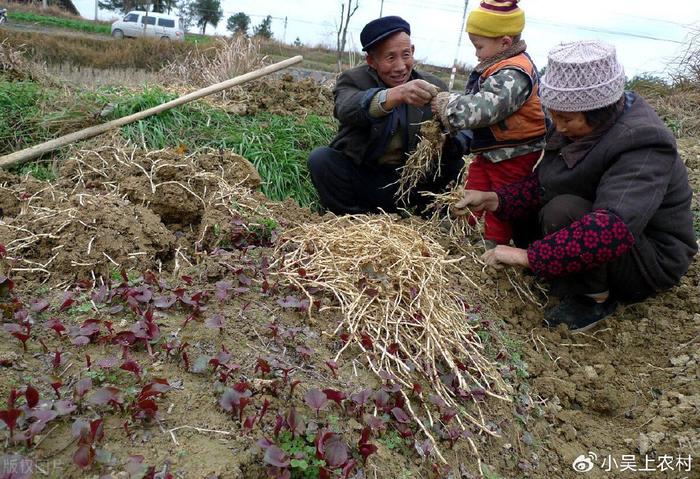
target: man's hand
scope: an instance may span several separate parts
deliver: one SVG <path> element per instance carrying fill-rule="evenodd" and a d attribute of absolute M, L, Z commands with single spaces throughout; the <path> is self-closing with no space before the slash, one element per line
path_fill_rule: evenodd
<path fill-rule="evenodd" d="M 468 215 L 470 211 L 494 211 L 498 208 L 499 202 L 498 195 L 494 192 L 488 192 L 473 190 L 465 190 L 464 193 L 463 198 L 457 202 L 452 207 L 453 213 L 458 216 Z"/>
<path fill-rule="evenodd" d="M 480 258 L 488 265 L 497 268 L 507 265 L 529 267 L 529 262 L 527 254 L 527 250 L 503 245 L 499 245 L 494 248 L 487 251 Z"/>
<path fill-rule="evenodd" d="M 403 104 L 407 104 L 415 106 L 423 106 L 429 103 L 432 99 L 439 91 L 438 87 L 422 79 L 417 79 L 389 89 L 387 93 L 387 99 L 384 105 L 384 109 L 390 109 Z"/>

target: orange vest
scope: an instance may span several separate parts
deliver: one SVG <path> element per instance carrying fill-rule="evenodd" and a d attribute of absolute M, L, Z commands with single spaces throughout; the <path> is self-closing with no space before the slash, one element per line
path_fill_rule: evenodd
<path fill-rule="evenodd" d="M 538 76 L 534 65 L 528 56 L 523 52 L 513 57 L 508 58 L 494 64 L 483 71 L 479 79 L 472 88 L 472 93 L 477 93 L 484 80 L 498 71 L 507 68 L 520 70 L 530 78 L 532 87 L 530 95 L 520 109 L 500 122 L 485 128 L 474 129 L 474 139 L 471 145 L 471 152 L 477 152 L 525 144 L 544 137 L 546 132 L 545 117 L 538 93 Z"/>

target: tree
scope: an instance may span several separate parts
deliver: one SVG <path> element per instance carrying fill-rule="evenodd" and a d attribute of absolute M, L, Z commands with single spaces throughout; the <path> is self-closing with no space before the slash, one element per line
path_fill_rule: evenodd
<path fill-rule="evenodd" d="M 194 7 L 195 16 L 198 18 L 197 25 L 202 28 L 202 34 L 205 34 L 207 24 L 212 24 L 215 28 L 223 17 L 223 13 L 220 0 L 195 0 Z"/>
<path fill-rule="evenodd" d="M 176 5 L 179 17 L 182 19 L 183 24 L 183 28 L 187 31 L 195 24 L 195 20 L 197 16 L 195 9 L 195 0 L 180 0 Z"/>
<path fill-rule="evenodd" d="M 171 14 L 172 9 L 176 7 L 176 0 L 153 0 L 153 7 L 152 12 L 165 13 Z"/>
<path fill-rule="evenodd" d="M 342 55 L 345 49 L 348 29 L 350 19 L 355 13 L 359 7 L 359 0 L 355 0 L 353 8 L 353 0 L 347 0 L 347 9 L 345 4 L 345 0 L 341 0 L 341 9 L 340 22 L 337 33 L 337 57 L 338 71 L 342 71 Z"/>
<path fill-rule="evenodd" d="M 271 21 L 273 20 L 269 14 L 259 25 L 254 28 L 254 36 L 268 39 L 272 38 Z"/>
<path fill-rule="evenodd" d="M 125 13 L 132 10 L 150 11 L 162 13 L 170 13 L 172 9 L 176 6 L 176 0 L 103 0 L 105 1 L 100 0 L 99 3 L 100 8 L 108 9 L 114 11 Z"/>
<path fill-rule="evenodd" d="M 234 15 L 230 16 L 227 21 L 227 30 L 231 32 L 234 35 L 240 34 L 247 35 L 248 30 L 250 25 L 250 17 L 243 12 L 239 12 Z"/>

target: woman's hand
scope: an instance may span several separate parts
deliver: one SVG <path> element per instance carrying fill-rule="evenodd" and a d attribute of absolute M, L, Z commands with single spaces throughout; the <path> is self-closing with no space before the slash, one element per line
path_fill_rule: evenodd
<path fill-rule="evenodd" d="M 527 250 L 503 245 L 499 245 L 494 248 L 487 251 L 480 258 L 488 265 L 499 269 L 503 265 L 507 265 L 529 267 L 529 263 L 527 254 Z"/>
<path fill-rule="evenodd" d="M 494 211 L 498 208 L 499 202 L 498 195 L 494 192 L 488 192 L 473 190 L 465 190 L 464 193 L 463 198 L 452 206 L 453 212 L 456 216 L 463 216 L 469 214 L 471 210 L 476 212 L 485 210 L 488 211 Z"/>

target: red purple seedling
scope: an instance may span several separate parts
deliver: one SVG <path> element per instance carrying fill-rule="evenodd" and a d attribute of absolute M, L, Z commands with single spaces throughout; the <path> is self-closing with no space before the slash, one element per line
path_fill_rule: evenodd
<path fill-rule="evenodd" d="M 24 353 L 28 351 L 27 346 L 27 342 L 31 336 L 31 324 L 27 321 L 22 324 L 12 323 L 4 324 L 3 328 L 14 337 L 21 342 Z"/>
<path fill-rule="evenodd" d="M 344 392 L 332 389 L 322 389 L 323 393 L 326 395 L 327 399 L 332 401 L 336 403 L 342 410 L 343 408 L 342 402 L 347 398 Z"/>
<path fill-rule="evenodd" d="M 120 369 L 133 373 L 136 377 L 139 382 L 141 381 L 141 377 L 142 369 L 140 365 L 134 360 L 128 360 L 121 363 Z"/>
<path fill-rule="evenodd" d="M 350 398 L 354 405 L 358 416 L 364 415 L 364 410 L 365 406 L 370 398 L 374 395 L 374 391 L 372 389 L 368 388 L 352 394 L 351 393 Z"/>
<path fill-rule="evenodd" d="M 316 417 L 318 420 L 319 414 L 321 409 L 324 408 L 328 401 L 328 398 L 324 392 L 318 389 L 310 389 L 304 396 L 306 404 L 316 412 Z"/>
<path fill-rule="evenodd" d="M 330 370 L 332 374 L 334 379 L 337 379 L 337 374 L 338 366 L 336 362 L 336 361 L 331 360 L 327 360 L 326 359 L 325 364 Z"/>
<path fill-rule="evenodd" d="M 349 453 L 347 445 L 339 434 L 321 428 L 317 434 L 315 442 L 316 448 L 316 457 L 325 461 L 327 467 L 332 470 L 344 467 L 349 463 Z"/>
<path fill-rule="evenodd" d="M 114 409 L 118 408 L 123 411 L 124 400 L 119 389 L 115 387 L 104 387 L 94 391 L 87 399 L 88 404 L 99 406 L 104 405 L 112 406 Z"/>
<path fill-rule="evenodd" d="M 17 420 L 21 414 L 21 410 L 15 409 L 10 405 L 7 410 L 0 410 L 0 420 L 4 422 L 9 430 L 11 439 L 14 435 L 14 430 L 16 426 Z"/>
<path fill-rule="evenodd" d="M 88 469 L 94 461 L 96 453 L 96 445 L 101 442 L 104 436 L 104 426 L 102 418 L 98 418 L 89 422 L 81 419 L 77 419 L 72 426 L 73 437 L 78 438 L 78 447 L 73 456 L 73 462 L 82 469 Z"/>
<path fill-rule="evenodd" d="M 371 434 L 371 428 L 368 426 L 362 429 L 360 438 L 358 441 L 358 450 L 363 459 L 363 462 L 366 464 L 368 457 L 373 454 L 377 452 L 377 446 L 368 442 Z"/>
<path fill-rule="evenodd" d="M 233 388 L 226 388 L 222 396 L 219 401 L 219 405 L 226 411 L 234 415 L 238 414 L 239 420 L 241 422 L 246 406 L 251 402 L 250 398 L 253 392 L 249 389 L 244 389 L 240 387 L 235 387 Z"/>
<path fill-rule="evenodd" d="M 256 365 L 254 371 L 256 373 L 260 372 L 263 379 L 271 372 L 271 368 L 269 363 L 266 359 L 258 358 L 256 362 Z"/>
<path fill-rule="evenodd" d="M 222 335 L 225 324 L 226 319 L 224 315 L 220 314 L 215 314 L 208 318 L 205 322 L 205 326 L 211 329 L 216 329 L 220 335 Z"/>

